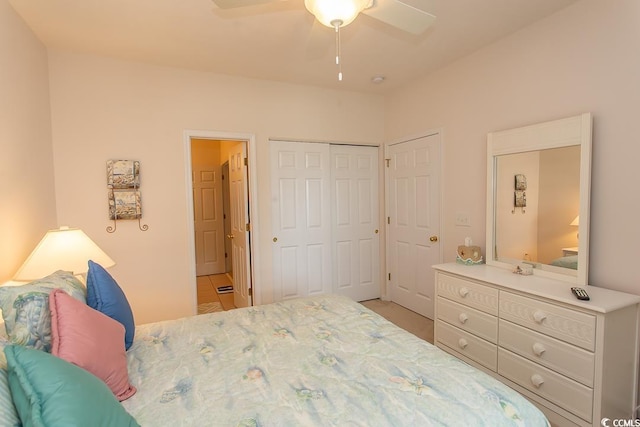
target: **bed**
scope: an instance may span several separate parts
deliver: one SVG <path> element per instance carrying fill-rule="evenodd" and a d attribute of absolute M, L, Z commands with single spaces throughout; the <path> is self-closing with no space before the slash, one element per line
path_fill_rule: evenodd
<path fill-rule="evenodd" d="M 114 426 L 434 426 L 550 426 L 544 416 L 534 405 L 502 383 L 396 326 L 360 304 L 345 297 L 330 295 L 296 299 L 271 304 L 136 326 L 129 305 L 120 287 L 102 267 L 90 263 L 86 289 L 71 273 L 61 271 L 21 287 L 0 287 L 0 302 L 8 338 L 0 338 L 0 347 L 6 357 L 0 357 L 0 425 L 65 426 L 69 425 Z"/>
<path fill-rule="evenodd" d="M 321 296 L 138 326 L 133 344 L 127 353 L 129 379 L 139 391 L 121 404 L 143 426 L 169 425 L 174 426 L 360 426 L 549 426 L 541 412 L 520 395 L 496 380 L 394 325 L 363 306 L 344 297 Z"/>
<path fill-rule="evenodd" d="M 558 258 L 554 259 L 551 263 L 553 266 L 566 268 L 570 269 L 577 270 L 578 266 L 578 255 L 569 255 Z"/>

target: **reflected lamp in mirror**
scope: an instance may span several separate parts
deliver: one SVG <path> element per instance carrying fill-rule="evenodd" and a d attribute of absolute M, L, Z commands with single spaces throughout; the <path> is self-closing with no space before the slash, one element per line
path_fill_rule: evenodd
<path fill-rule="evenodd" d="M 574 220 L 570 223 L 570 226 L 575 226 L 579 227 L 579 216 L 580 215 L 576 216 Z M 577 232 L 576 237 L 579 238 L 579 233 L 578 234 Z"/>
<path fill-rule="evenodd" d="M 12 279 L 16 281 L 31 281 L 39 279 L 59 270 L 69 271 L 76 275 L 84 275 L 88 270 L 88 261 L 92 260 L 106 268 L 113 266 L 115 262 L 86 235 L 81 229 L 64 227 L 57 229 L 49 230 Z"/>

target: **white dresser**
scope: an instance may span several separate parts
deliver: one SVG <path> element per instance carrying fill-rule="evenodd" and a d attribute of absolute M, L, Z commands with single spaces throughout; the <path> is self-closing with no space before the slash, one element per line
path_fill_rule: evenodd
<path fill-rule="evenodd" d="M 438 347 L 487 372 L 527 397 L 545 412 L 550 421 L 556 426 L 601 426 L 601 418 L 618 419 L 631 419 L 636 402 L 638 369 L 638 323 L 640 296 L 587 286 L 591 301 L 578 301 L 571 292 L 569 283 L 537 276 L 519 276 L 509 270 L 486 265 L 470 266 L 452 263 L 436 265 L 435 342 Z"/>

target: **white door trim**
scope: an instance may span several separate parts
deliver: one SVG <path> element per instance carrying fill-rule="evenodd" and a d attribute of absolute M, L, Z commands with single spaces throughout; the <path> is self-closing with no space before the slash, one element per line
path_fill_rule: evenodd
<path fill-rule="evenodd" d="M 187 257 L 189 273 L 189 288 L 192 292 L 192 307 L 193 315 L 197 313 L 196 273 L 195 266 L 195 232 L 193 202 L 191 153 L 191 138 L 232 141 L 239 141 L 247 143 L 248 159 L 249 188 L 248 192 L 251 202 L 250 207 L 250 221 L 251 225 L 250 242 L 251 276 L 252 299 L 254 305 L 262 304 L 260 278 L 254 270 L 259 263 L 259 252 L 257 238 L 259 234 L 257 161 L 257 148 L 255 134 L 245 133 L 204 130 L 183 130 L 186 199 L 187 217 L 186 229 L 187 235 Z"/>

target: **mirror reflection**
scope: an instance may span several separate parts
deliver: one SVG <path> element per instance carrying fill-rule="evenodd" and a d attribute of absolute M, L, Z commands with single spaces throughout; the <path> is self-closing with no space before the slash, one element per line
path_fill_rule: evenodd
<path fill-rule="evenodd" d="M 578 266 L 578 231 L 580 204 L 580 145 L 501 155 L 495 157 L 495 252 L 496 260 L 504 262 L 528 262 L 576 270 Z"/>

